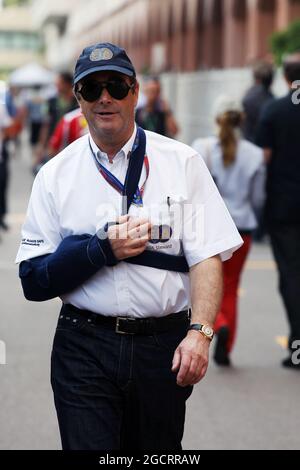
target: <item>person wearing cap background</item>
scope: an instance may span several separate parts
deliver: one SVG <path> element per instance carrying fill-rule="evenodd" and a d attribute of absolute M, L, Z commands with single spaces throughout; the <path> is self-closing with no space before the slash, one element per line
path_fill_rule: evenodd
<path fill-rule="evenodd" d="M 74 76 L 74 91 L 89 128 L 89 133 L 71 144 L 42 168 L 35 179 L 16 261 L 20 264 L 19 272 L 25 296 L 28 300 L 41 301 L 60 296 L 63 303 L 59 317 L 52 350 L 51 378 L 63 449 L 107 450 L 111 449 L 160 450 L 177 450 L 181 448 L 185 415 L 185 404 L 195 384 L 203 378 L 207 370 L 209 345 L 213 335 L 212 327 L 221 296 L 222 276 L 221 261 L 229 258 L 242 242 L 234 224 L 201 158 L 188 146 L 151 132 L 145 132 L 134 124 L 134 111 L 138 98 L 139 87 L 133 65 L 124 50 L 110 43 L 102 43 L 85 48 L 77 61 Z M 202 224 L 196 233 L 192 233 L 192 228 L 199 219 Z M 192 311 L 190 319 L 187 312 L 191 305 Z M 181 210 L 172 212 L 175 206 Z"/>
<path fill-rule="evenodd" d="M 223 264 L 224 280 L 224 289 L 222 303 L 214 327 L 217 334 L 217 340 L 214 355 L 215 362 L 221 366 L 230 366 L 230 357 L 235 339 L 237 326 L 237 313 L 238 289 L 243 267 L 251 245 L 253 231 L 257 225 L 255 211 L 262 207 L 264 200 L 265 169 L 262 149 L 240 137 L 243 120 L 243 114 L 239 102 L 226 95 L 220 95 L 215 104 L 215 113 L 218 129 L 217 136 L 204 139 L 197 139 L 192 145 L 203 157 L 211 173 L 235 223 L 239 230 L 244 242 L 243 246 L 232 257 Z"/>

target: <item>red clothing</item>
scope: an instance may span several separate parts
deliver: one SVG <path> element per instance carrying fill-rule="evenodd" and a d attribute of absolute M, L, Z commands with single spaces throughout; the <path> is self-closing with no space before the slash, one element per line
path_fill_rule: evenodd
<path fill-rule="evenodd" d="M 66 114 L 61 118 L 56 127 L 50 139 L 49 145 L 51 149 L 55 154 L 59 152 L 72 142 L 87 133 L 87 123 L 79 108 Z"/>
<path fill-rule="evenodd" d="M 235 338 L 237 325 L 237 319 L 238 311 L 237 307 L 238 297 L 238 290 L 241 273 L 249 251 L 250 249 L 252 239 L 251 235 L 241 235 L 245 243 L 235 252 L 231 258 L 223 263 L 223 270 L 224 286 L 223 297 L 220 310 L 217 316 L 214 328 L 217 333 L 221 327 L 225 326 L 229 328 L 229 335 L 227 347 L 227 351 L 229 354 L 232 349 Z"/>

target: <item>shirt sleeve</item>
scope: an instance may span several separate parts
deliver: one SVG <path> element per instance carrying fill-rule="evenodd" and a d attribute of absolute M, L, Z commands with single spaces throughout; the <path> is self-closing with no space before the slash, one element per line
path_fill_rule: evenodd
<path fill-rule="evenodd" d="M 201 155 L 202 158 L 207 165 L 207 146 L 205 146 L 205 139 L 201 138 L 195 139 L 191 146 L 195 151 L 197 154 Z"/>
<path fill-rule="evenodd" d="M 45 183 L 43 170 L 40 170 L 35 179 L 32 190 L 25 221 L 22 228 L 21 242 L 16 259 L 16 263 L 32 258 L 54 252 L 62 240 L 60 233 L 59 219 L 55 207 L 52 195 L 47 189 Z"/>
<path fill-rule="evenodd" d="M 184 207 L 183 224 L 183 247 L 185 256 L 190 267 L 204 260 L 216 255 L 220 255 L 222 261 L 229 259 L 232 255 L 243 243 L 242 239 L 208 170 L 201 157 L 197 154 L 187 160 L 186 169 L 186 182 L 188 190 L 188 200 Z"/>

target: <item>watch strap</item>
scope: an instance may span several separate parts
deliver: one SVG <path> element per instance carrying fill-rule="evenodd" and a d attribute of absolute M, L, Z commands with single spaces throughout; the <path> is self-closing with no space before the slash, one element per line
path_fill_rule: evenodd
<path fill-rule="evenodd" d="M 212 333 L 213 331 L 212 336 L 207 335 L 203 330 L 203 328 L 207 325 L 195 323 L 193 324 L 191 324 L 188 328 L 188 330 L 193 330 L 197 331 L 210 340 L 213 338 L 214 334 L 213 330 L 212 329 Z"/>

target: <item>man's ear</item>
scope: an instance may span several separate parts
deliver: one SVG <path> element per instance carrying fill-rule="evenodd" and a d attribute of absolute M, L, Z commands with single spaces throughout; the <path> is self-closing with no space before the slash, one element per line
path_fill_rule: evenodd
<path fill-rule="evenodd" d="M 73 88 L 73 93 L 76 99 L 79 106 L 81 107 L 81 102 L 80 104 L 81 98 L 80 94 L 76 91 L 76 88 Z"/>
<path fill-rule="evenodd" d="M 136 80 L 135 88 L 134 89 L 134 94 L 135 92 L 138 96 L 139 92 L 140 86 L 138 81 Z"/>
<path fill-rule="evenodd" d="M 138 81 L 137 80 L 133 91 L 133 92 L 135 99 L 135 106 L 137 105 L 139 93 L 140 86 Z"/>

